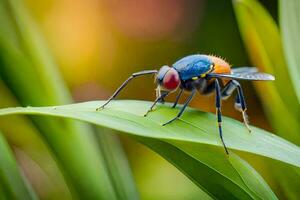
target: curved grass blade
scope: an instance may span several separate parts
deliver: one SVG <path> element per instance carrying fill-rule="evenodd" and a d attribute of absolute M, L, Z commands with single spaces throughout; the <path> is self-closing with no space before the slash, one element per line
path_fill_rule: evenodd
<path fill-rule="evenodd" d="M 5 12 L 0 12 L 0 22 L 4 22 L 0 32 L 0 59 L 1 65 L 0 72 L 3 79 L 7 85 L 18 99 L 19 103 L 23 105 L 50 105 L 63 104 L 71 102 L 71 96 L 61 77 L 40 33 L 35 25 L 21 0 L 0 0 L 0 10 Z M 94 133 L 89 127 L 79 123 L 75 123 L 67 120 L 59 120 L 47 118 L 39 119 L 32 117 L 31 119 L 44 137 L 47 143 L 53 151 L 61 167 L 62 172 L 72 192 L 74 197 L 78 196 L 82 198 L 103 198 L 115 199 L 115 193 L 121 193 L 124 191 L 113 191 L 112 183 L 108 176 L 107 167 L 110 167 L 103 162 L 102 152 L 97 148 L 97 144 L 93 141 Z M 133 181 L 129 181 L 123 190 L 130 188 L 134 188 Z M 135 199 L 139 195 L 130 190 L 131 196 L 127 199 Z M 75 146 L 78 151 L 73 151 Z M 120 181 L 122 177 L 118 177 Z M 118 152 L 111 152 L 115 154 Z"/>
<path fill-rule="evenodd" d="M 142 117 L 151 104 L 151 102 L 135 101 L 126 100 L 128 101 L 115 101 L 102 111 L 95 111 L 96 108 L 104 103 L 104 101 L 97 101 L 51 107 L 37 107 L 15 108 L 0 109 L 0 115 L 19 114 L 44 115 L 50 116 L 65 117 L 84 121 L 118 130 L 137 136 L 148 137 L 168 141 L 180 141 L 188 143 L 194 143 L 214 145 L 223 148 L 215 125 L 216 121 L 215 116 L 210 113 L 206 113 L 189 108 L 181 119 L 167 126 L 162 126 L 163 123 L 174 116 L 178 111 L 178 109 L 171 109 L 167 106 L 159 106 L 156 111 L 150 113 L 148 117 Z M 229 148 L 269 157 L 295 166 L 300 167 L 300 148 L 297 146 L 266 131 L 252 126 L 252 134 L 248 133 L 243 124 L 232 119 L 225 117 L 223 125 L 225 142 Z"/>
<path fill-rule="evenodd" d="M 278 199 L 269 187 L 256 171 L 234 153 L 230 152 L 229 158 L 225 155 L 223 150 L 217 147 L 207 145 L 185 144 L 177 142 L 169 143 L 148 138 L 138 138 L 139 141 L 158 153 L 174 165 L 193 181 L 198 186 L 214 199 Z M 252 183 L 253 180 L 258 180 L 258 182 Z"/>
<path fill-rule="evenodd" d="M 287 37 L 282 45 L 280 32 L 276 23 L 264 7 L 256 0 L 235 0 L 233 2 L 238 23 L 243 40 L 248 51 L 252 62 L 264 71 L 274 74 L 277 80 L 271 83 L 255 85 L 258 91 L 268 117 L 274 129 L 276 134 L 293 142 L 298 145 L 300 144 L 300 135 L 298 134 L 300 130 L 300 106 L 297 94 L 299 97 L 299 85 L 296 85 L 294 80 L 297 75 L 295 70 L 288 71 L 296 66 L 291 66 L 291 60 L 295 52 L 287 57 L 288 65 L 285 60 L 285 56 L 292 47 L 288 48 L 286 43 Z M 299 174 L 299 169 L 293 169 L 288 166 L 282 167 L 278 165 L 271 168 L 270 172 L 280 186 L 285 196 L 280 198 L 287 198 L 292 199 L 291 196 L 299 196 L 299 190 L 293 188 L 299 188 L 300 183 Z M 291 41 L 296 45 L 299 38 L 297 36 Z M 292 1 L 282 1 L 282 4 L 292 4 Z M 295 180 L 291 182 L 289 177 L 294 177 Z M 293 12 L 293 10 L 289 10 L 285 12 Z M 291 19 L 290 23 L 296 21 Z M 285 171 L 284 175 L 281 171 Z M 290 16 L 295 14 L 290 13 Z M 292 77 L 289 75 L 293 73 Z M 295 32 L 289 34 L 295 34 Z"/>
<path fill-rule="evenodd" d="M 92 142 L 93 133 L 90 128 L 81 123 L 77 123 L 67 120 L 58 120 L 50 118 L 39 119 L 32 117 L 32 121 L 39 131 L 46 139 L 45 140 L 56 157 L 56 161 L 60 163 L 61 169 L 65 179 L 71 190 L 74 197 L 81 195 L 82 198 L 91 198 L 95 197 L 102 198 L 109 196 L 114 199 L 115 195 L 104 164 L 100 152 L 95 143 Z M 1 66 L 1 76 L 18 99 L 24 105 L 39 105 L 54 104 L 56 98 L 48 97 L 42 92 L 43 88 L 41 84 L 31 84 L 28 80 L 39 83 L 38 76 L 36 76 L 29 62 L 22 52 L 7 42 L 2 39 L 0 34 L 0 49 L 5 48 L 1 52 L 0 59 L 4 60 L 5 64 Z M 23 73 L 31 75 L 24 78 Z M 78 151 L 73 151 L 75 146 Z M 61 139 L 65 136 L 65 140 Z M 80 134 L 83 132 L 87 134 Z"/>
<path fill-rule="evenodd" d="M 36 195 L 35 194 L 31 188 L 27 183 L 25 179 L 21 174 L 17 166 L 17 164 L 9 147 L 1 133 L 0 134 L 0 187 L 1 185 L 0 194 L 1 192 L 0 197 L 5 196 L 6 199 L 27 200 L 33 200 L 37 199 Z"/>
<path fill-rule="evenodd" d="M 39 114 L 64 117 L 68 117 L 85 121 L 122 131 L 128 133 L 163 156 L 177 167 L 213 198 L 218 199 L 226 198 L 231 199 L 277 199 L 271 190 L 259 175 L 244 161 L 231 152 L 228 158 L 219 139 L 215 125 L 215 117 L 211 114 L 200 112 L 193 109 L 189 109 L 182 121 L 178 121 L 172 124 L 168 127 L 161 126 L 162 123 L 173 116 L 177 109 L 172 109 L 161 106 L 156 111 L 151 113 L 147 118 L 143 117 L 144 113 L 150 105 L 150 102 L 132 101 L 114 101 L 108 108 L 98 112 L 94 110 L 104 102 L 91 102 L 62 106 L 53 107 L 27 108 L 20 108 L 4 109 L 0 110 L 0 115 L 9 114 Z M 235 124 L 241 124 L 229 119 L 225 117 L 224 124 L 225 132 L 231 132 L 224 136 L 228 143 L 228 147 L 234 147 L 237 142 L 232 140 L 231 134 L 237 133 L 243 137 L 248 136 L 244 139 L 243 146 L 248 143 L 249 138 L 252 138 L 251 145 L 243 150 L 253 152 L 253 143 L 258 143 L 256 147 L 260 153 L 273 157 L 266 151 L 270 148 L 277 153 L 276 146 L 283 145 L 283 148 L 289 146 L 285 141 L 275 138 L 266 133 L 262 133 L 258 136 L 259 132 L 264 132 L 259 129 L 253 129 L 253 135 L 250 135 L 244 127 Z M 291 144 L 291 151 L 296 151 L 294 156 L 288 151 L 282 150 L 286 157 L 294 157 L 300 154 L 299 148 Z M 263 138 L 264 147 L 260 145 L 257 139 L 266 134 L 268 136 Z M 266 141 L 271 141 L 271 143 L 266 143 Z M 244 131 L 240 131 L 242 127 Z"/>
<path fill-rule="evenodd" d="M 289 72 L 286 64 L 279 30 L 275 22 L 267 11 L 255 0 L 233 0 L 234 10 L 235 11 L 241 35 L 252 62 L 263 71 L 273 74 L 276 78 L 276 81 L 262 84 L 255 84 L 269 119 L 275 129 L 277 134 L 298 144 L 300 144 L 300 138 L 298 133 L 296 132 L 300 130 L 300 109 L 294 109 L 300 107 L 292 82 L 289 76 Z M 290 120 L 282 120 L 282 116 L 285 116 L 285 118 Z"/>
<path fill-rule="evenodd" d="M 280 0 L 279 2 L 280 20 L 280 24 L 283 42 L 285 57 L 286 55 L 288 65 L 287 66 L 289 70 L 289 74 L 293 83 L 299 102 L 300 102 L 300 60 L 299 56 L 300 48 L 300 40 L 299 36 L 300 28 L 300 12 L 299 14 L 300 6 L 300 0 L 290 0 L 286 1 Z"/>
<path fill-rule="evenodd" d="M 51 151 L 47 147 L 39 136 L 39 132 L 29 119 L 25 116 L 13 116 L 0 120 L 0 130 L 2 130 L 3 134 L 9 143 L 15 147 L 24 151 L 26 155 L 44 171 L 48 176 L 44 176 L 39 179 L 39 184 L 44 185 L 51 185 L 51 187 L 47 187 L 49 191 L 48 195 L 43 196 L 43 198 L 50 199 L 49 196 L 54 197 L 53 196 L 59 197 L 65 200 L 72 199 L 69 189 L 57 164 L 53 158 Z M 19 106 L 16 100 L 4 84 L 0 78 L 0 108 Z"/>
<path fill-rule="evenodd" d="M 105 129 L 99 127 L 96 136 L 99 143 L 99 147 L 103 155 L 111 180 L 117 194 L 118 199 L 122 199 L 135 200 L 139 199 L 137 189 L 135 185 L 129 164 L 124 151 L 120 143 L 119 139 L 114 133 L 111 129 Z"/>

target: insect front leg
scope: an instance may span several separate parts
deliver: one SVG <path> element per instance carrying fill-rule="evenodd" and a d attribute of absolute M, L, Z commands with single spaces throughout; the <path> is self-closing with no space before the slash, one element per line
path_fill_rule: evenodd
<path fill-rule="evenodd" d="M 186 108 L 193 98 L 196 93 L 197 90 L 195 89 L 193 89 L 191 94 L 188 98 L 184 105 L 181 109 L 177 116 L 171 120 L 167 122 L 164 124 L 162 125 L 164 126 L 171 123 L 172 122 L 181 117 L 181 116 Z"/>
<path fill-rule="evenodd" d="M 157 70 L 147 70 L 143 71 L 134 73 L 124 82 L 123 83 L 105 103 L 100 107 L 95 110 L 98 111 L 102 109 L 108 104 L 109 104 L 111 100 L 115 99 L 117 96 L 126 86 L 131 80 L 137 77 L 144 75 L 152 74 L 156 74 L 157 72 Z"/>
<path fill-rule="evenodd" d="M 173 105 L 172 108 L 175 108 L 177 105 L 179 100 L 182 95 L 183 91 L 182 87 L 179 92 Z"/>
<path fill-rule="evenodd" d="M 219 133 L 220 137 L 226 152 L 227 155 L 228 153 L 228 152 L 227 148 L 223 139 L 222 128 L 222 124 L 221 126 L 222 121 L 221 106 L 221 92 L 220 85 L 218 79 L 215 80 L 215 84 L 216 100 L 215 98 L 216 112 L 218 125 Z"/>
<path fill-rule="evenodd" d="M 165 92 L 160 95 L 162 96 L 157 97 L 155 101 L 153 103 L 149 110 L 148 110 L 144 116 L 145 118 L 147 116 L 149 112 L 153 111 L 154 106 L 160 101 L 162 101 L 169 93 L 170 92 Z"/>
<path fill-rule="evenodd" d="M 237 94 L 235 102 L 235 107 L 237 110 L 242 112 L 243 120 L 245 125 L 249 132 L 251 132 L 251 130 L 248 124 L 248 117 L 246 113 L 247 108 L 244 95 L 243 96 L 243 91 L 241 86 L 238 81 L 234 80 L 231 80 L 225 87 L 222 92 L 222 99 L 226 99 L 230 96 L 231 96 L 235 89 L 237 89 L 238 94 Z"/>

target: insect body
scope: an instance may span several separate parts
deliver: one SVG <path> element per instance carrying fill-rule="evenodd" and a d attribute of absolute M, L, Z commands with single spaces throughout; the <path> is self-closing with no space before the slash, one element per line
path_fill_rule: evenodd
<path fill-rule="evenodd" d="M 96 110 L 103 109 L 110 101 L 114 99 L 127 84 L 131 80 L 136 77 L 149 74 L 156 74 L 157 86 L 157 97 L 153 104 L 145 115 L 145 116 L 151 111 L 158 102 L 163 102 L 165 97 L 169 94 L 179 89 L 179 92 L 176 98 L 176 100 L 172 107 L 176 107 L 177 104 L 183 92 L 187 90 L 190 94 L 177 116 L 162 125 L 164 126 L 172 122 L 181 117 L 182 114 L 197 92 L 201 94 L 209 94 L 215 92 L 215 103 L 219 134 L 227 155 L 228 152 L 222 136 L 222 128 L 221 124 L 222 120 L 221 109 L 221 101 L 226 99 L 232 95 L 236 89 L 237 93 L 235 103 L 235 108 L 242 112 L 244 124 L 250 132 L 248 124 L 246 111 L 247 109 L 241 85 L 239 84 L 238 80 L 267 81 L 275 80 L 274 76 L 264 73 L 259 73 L 255 67 L 241 67 L 232 69 L 228 63 L 222 59 L 214 56 L 196 54 L 184 57 L 176 62 L 171 66 L 162 66 L 159 71 L 155 70 L 147 70 L 135 73 L 130 76 L 116 91 L 108 100 L 106 103 Z"/>

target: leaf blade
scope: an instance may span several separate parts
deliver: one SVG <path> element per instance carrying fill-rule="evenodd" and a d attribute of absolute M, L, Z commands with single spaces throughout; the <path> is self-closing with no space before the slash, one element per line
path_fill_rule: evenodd
<path fill-rule="evenodd" d="M 134 182 L 132 173 L 124 151 L 121 145 L 119 138 L 110 130 L 98 127 L 96 135 L 98 143 L 106 163 L 109 174 L 111 179 L 113 180 L 112 183 L 114 187 L 117 194 L 118 199 L 122 199 L 135 200 L 139 199 L 137 189 Z"/>
<path fill-rule="evenodd" d="M 264 7 L 256 0 L 233 0 L 234 9 L 238 23 L 242 38 L 252 63 L 262 70 L 275 76 L 276 80 L 272 82 L 266 83 L 255 84 L 255 86 L 261 99 L 268 117 L 274 128 L 279 135 L 294 142 L 299 145 L 300 143 L 300 137 L 296 132 L 300 130 L 300 125 L 298 122 L 300 119 L 300 109 L 294 109 L 300 107 L 294 86 L 290 77 L 285 58 L 280 32 L 276 23 Z M 282 120 L 282 116 L 285 116 L 285 118 L 290 120 Z"/>
<path fill-rule="evenodd" d="M 105 110 L 98 112 L 94 110 L 104 101 L 97 101 L 51 107 L 37 107 L 15 108 L 0 109 L 0 115 L 15 114 L 23 114 L 46 115 L 65 117 L 81 120 L 132 134 L 136 136 L 147 137 L 171 141 L 182 141 L 187 142 L 208 144 L 216 146 L 223 147 L 218 135 L 215 124 L 216 120 L 214 115 L 189 108 L 185 113 L 182 119 L 166 127 L 162 127 L 161 124 L 175 115 L 178 109 L 170 109 L 165 106 L 160 106 L 146 118 L 143 115 L 151 104 L 150 102 L 136 101 L 115 101 Z M 235 120 L 224 117 L 224 140 L 228 147 L 234 149 L 248 152 L 272 158 L 296 166 L 300 167 L 300 151 L 299 147 L 287 141 L 256 127 L 252 127 L 254 133 L 249 134 L 243 125 Z M 200 122 L 202 126 L 195 125 Z"/>
<path fill-rule="evenodd" d="M 13 157 L 13 155 L 11 151 L 2 134 L 0 132 L 0 153 L 1 151 L 0 158 L 0 184 L 3 190 L 3 194 L 8 198 L 13 199 L 20 199 L 18 200 L 24 199 L 33 200 L 38 199 L 36 195 L 33 191 L 32 189 L 27 183 L 25 179 L 21 174 L 18 169 L 17 164 Z"/>
<path fill-rule="evenodd" d="M 299 102 L 300 102 L 300 60 L 298 55 L 300 51 L 300 41 L 298 35 L 300 31 L 300 17 L 299 12 L 300 6 L 300 2 L 296 0 L 292 0 L 286 1 L 280 0 L 279 2 L 280 20 L 280 24 L 283 42 L 285 57 L 286 55 L 288 65 L 287 66 L 289 70 L 289 74 L 293 83 Z"/>
<path fill-rule="evenodd" d="M 200 146 L 188 145 L 177 142 L 173 143 L 174 142 L 169 143 L 164 141 L 141 137 L 140 138 L 134 137 L 140 142 L 159 154 L 179 169 L 184 174 L 188 177 L 199 187 L 209 195 L 209 197 L 202 197 L 206 199 L 214 198 L 213 199 L 278 199 L 272 191 L 256 171 L 252 168 L 244 161 L 232 152 L 230 152 L 229 158 L 224 154 L 223 149 L 207 145 Z M 230 163 L 230 159 L 234 159 L 238 165 L 246 168 L 247 173 L 252 172 L 251 178 L 262 181 L 255 185 L 248 184 L 243 180 L 245 173 L 241 175 L 237 172 L 234 166 Z M 260 196 L 255 194 L 255 192 L 263 194 L 263 198 Z"/>
<path fill-rule="evenodd" d="M 0 71 L 1 76 L 7 85 L 17 98 L 21 105 L 53 105 L 71 102 L 71 95 L 67 88 L 47 47 L 37 27 L 26 8 L 22 0 L 4 0 L 0 2 L 0 11 L 1 9 L 0 20 L 4 25 L 0 30 L 0 60 L 1 64 Z M 115 199 L 116 193 L 121 193 L 129 188 L 135 188 L 133 181 L 129 181 L 130 177 L 128 176 L 127 187 L 122 188 L 118 191 L 113 191 L 112 182 L 108 176 L 108 167 L 103 159 L 103 152 L 99 152 L 96 142 L 93 141 L 94 133 L 90 127 L 67 120 L 58 120 L 47 118 L 41 120 L 33 117 L 31 119 L 39 130 L 54 153 L 60 165 L 65 178 L 74 197 L 89 198 L 106 198 Z M 131 195 L 128 199 L 136 199 L 139 195 L 132 189 L 127 193 Z M 66 140 L 62 140 L 62 135 L 65 135 Z M 109 152 L 114 155 L 118 152 Z M 73 151 L 75 146 L 78 151 Z M 118 177 L 120 181 L 124 177 Z M 76 190 L 71 189 L 76 187 Z M 80 134 L 83 132 L 87 134 Z"/>

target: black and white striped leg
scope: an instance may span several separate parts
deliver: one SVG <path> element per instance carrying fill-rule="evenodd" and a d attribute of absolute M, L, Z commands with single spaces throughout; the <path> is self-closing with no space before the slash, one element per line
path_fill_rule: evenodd
<path fill-rule="evenodd" d="M 135 78 L 143 75 L 154 74 L 158 73 L 157 72 L 157 70 L 147 70 L 143 71 L 134 73 L 124 82 L 123 83 L 105 103 L 100 107 L 95 110 L 98 111 L 102 109 L 114 99 L 115 99 L 117 95 L 121 92 L 130 81 Z"/>
<path fill-rule="evenodd" d="M 231 96 L 235 89 L 237 89 L 238 94 L 237 94 L 235 102 L 235 107 L 238 111 L 242 112 L 243 120 L 245 125 L 249 132 L 251 132 L 251 130 L 248 124 L 248 117 L 246 113 L 247 108 L 244 95 L 243 96 L 243 91 L 241 86 L 238 81 L 234 80 L 231 80 L 224 88 L 222 91 L 222 99 L 226 99 L 230 96 Z"/>
<path fill-rule="evenodd" d="M 228 154 L 228 152 L 227 148 L 223 139 L 222 128 L 222 122 L 221 105 L 221 92 L 220 85 L 218 79 L 215 80 L 215 84 L 216 100 L 215 99 L 216 110 L 217 120 L 218 124 L 219 134 L 225 150 L 226 154 Z"/>
<path fill-rule="evenodd" d="M 231 81 L 236 85 L 238 93 L 238 97 L 237 95 L 235 105 L 236 109 L 240 110 L 242 113 L 244 123 L 249 132 L 251 133 L 251 130 L 248 123 L 249 123 L 248 121 L 248 117 L 246 112 L 247 108 L 247 106 L 245 100 L 245 99 L 242 88 L 238 81 L 234 80 Z"/>
<path fill-rule="evenodd" d="M 169 93 L 170 92 L 165 92 L 160 95 L 162 96 L 157 97 L 155 101 L 154 101 L 152 105 L 149 109 L 144 116 L 145 118 L 147 116 L 149 112 L 153 111 L 154 106 L 159 102 L 161 102 Z"/>
<path fill-rule="evenodd" d="M 181 96 L 183 92 L 183 89 L 180 89 L 180 90 L 173 105 L 172 108 L 175 108 L 176 107 Z"/>
<path fill-rule="evenodd" d="M 191 94 L 188 98 L 186 102 L 185 103 L 176 117 L 162 125 L 164 126 L 171 123 L 172 122 L 176 120 L 181 117 L 181 116 L 186 108 L 193 98 L 196 93 L 196 91 L 198 90 L 194 89 Z"/>

